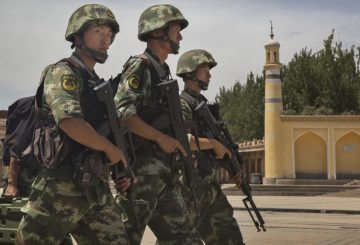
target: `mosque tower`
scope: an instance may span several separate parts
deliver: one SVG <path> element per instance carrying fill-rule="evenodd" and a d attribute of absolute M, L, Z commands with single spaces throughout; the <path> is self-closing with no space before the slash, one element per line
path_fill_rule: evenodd
<path fill-rule="evenodd" d="M 282 95 L 280 74 L 281 64 L 279 58 L 280 43 L 274 40 L 273 28 L 271 22 L 271 29 L 270 40 L 265 43 L 266 58 L 266 62 L 264 66 L 265 72 L 265 124 L 265 174 L 263 182 L 265 184 L 275 184 L 277 178 L 284 178 L 284 170 L 282 164 L 282 157 L 283 155 L 281 151 L 282 147 L 282 134 L 280 117 L 283 111 Z"/>

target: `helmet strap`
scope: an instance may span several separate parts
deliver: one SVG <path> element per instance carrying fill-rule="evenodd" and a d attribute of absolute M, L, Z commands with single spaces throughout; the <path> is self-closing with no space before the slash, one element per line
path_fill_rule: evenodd
<path fill-rule="evenodd" d="M 190 76 L 186 76 L 186 79 L 190 79 L 191 80 L 198 84 L 199 88 L 204 91 L 206 91 L 208 88 L 208 83 L 207 83 L 204 81 L 197 78 L 195 77 L 197 76 L 194 75 Z"/>
<path fill-rule="evenodd" d="M 169 43 L 173 54 L 178 54 L 179 52 L 180 47 L 178 43 L 175 42 L 169 38 L 168 37 L 168 41 Z"/>
<path fill-rule="evenodd" d="M 98 51 L 87 47 L 86 45 L 82 50 L 83 50 L 91 56 L 96 62 L 101 64 L 105 63 L 106 59 L 107 61 L 108 56 L 109 55 L 105 52 Z"/>
<path fill-rule="evenodd" d="M 79 44 L 76 45 L 76 47 L 80 49 L 90 56 L 92 59 L 98 63 L 103 64 L 107 59 L 108 58 L 108 54 L 105 52 L 98 51 L 91 48 L 87 47 L 84 40 L 83 39 L 83 35 L 81 35 L 80 40 L 81 40 Z"/>
<path fill-rule="evenodd" d="M 169 26 L 167 25 L 166 27 L 161 30 L 167 34 L 158 36 L 152 35 L 147 36 L 152 39 L 155 39 L 165 41 L 169 43 L 171 50 L 173 54 L 178 54 L 179 52 L 180 47 L 179 44 L 174 41 L 170 39 L 168 32 L 169 32 Z"/>
<path fill-rule="evenodd" d="M 208 84 L 205 82 L 201 80 L 197 79 L 194 81 L 197 82 L 201 90 L 206 91 L 208 88 Z"/>

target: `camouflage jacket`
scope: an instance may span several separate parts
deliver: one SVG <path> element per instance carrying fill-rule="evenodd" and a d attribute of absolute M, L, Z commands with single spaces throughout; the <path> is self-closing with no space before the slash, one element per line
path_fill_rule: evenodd
<path fill-rule="evenodd" d="M 126 119 L 132 115 L 137 114 L 146 122 L 148 123 L 159 113 L 161 109 L 157 108 L 159 104 L 159 98 L 156 86 L 160 81 L 155 72 L 151 67 L 148 60 L 140 55 L 131 57 L 130 57 L 124 66 L 121 81 L 115 96 L 115 104 L 117 108 L 119 118 Z M 168 77 L 171 77 L 168 65 L 165 62 L 162 66 Z M 150 49 L 145 50 L 157 60 L 159 59 L 152 53 Z M 149 115 L 143 116 L 145 109 L 155 113 L 146 113 Z"/>
<path fill-rule="evenodd" d="M 69 118 L 83 118 L 83 113 L 80 104 L 80 99 L 81 93 L 84 87 L 84 81 L 86 78 L 66 62 L 65 61 L 46 67 L 42 73 L 42 77 L 44 77 L 44 83 L 43 106 L 45 110 L 48 109 L 54 118 L 57 125 L 62 119 Z M 80 59 L 76 58 L 74 54 L 70 57 L 77 62 L 81 66 L 85 66 Z M 98 76 L 94 73 L 89 73 L 89 78 L 93 77 L 94 80 L 98 80 Z"/>

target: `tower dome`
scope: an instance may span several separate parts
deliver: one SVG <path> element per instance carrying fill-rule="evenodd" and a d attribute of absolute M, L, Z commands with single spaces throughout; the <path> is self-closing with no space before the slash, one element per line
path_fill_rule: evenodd
<path fill-rule="evenodd" d="M 280 67 L 279 52 L 280 47 L 280 43 L 278 41 L 274 40 L 273 27 L 271 22 L 271 30 L 270 39 L 265 43 L 266 57 L 265 68 L 271 68 L 271 67 L 275 68 L 276 67 Z"/>

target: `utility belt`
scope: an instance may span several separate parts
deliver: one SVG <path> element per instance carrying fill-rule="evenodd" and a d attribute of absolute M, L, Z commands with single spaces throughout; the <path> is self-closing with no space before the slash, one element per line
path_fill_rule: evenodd
<path fill-rule="evenodd" d="M 202 169 L 200 170 L 207 174 L 210 174 L 215 167 L 213 162 L 216 160 L 210 151 L 202 151 L 198 159 L 197 160 L 197 168 Z"/>
<path fill-rule="evenodd" d="M 74 166 L 74 170 L 73 179 L 75 183 L 83 187 L 87 187 L 92 186 L 98 181 L 106 183 L 108 182 L 110 171 L 105 154 L 101 152 L 88 149 L 84 149 L 79 153 L 74 155 L 72 159 Z"/>

